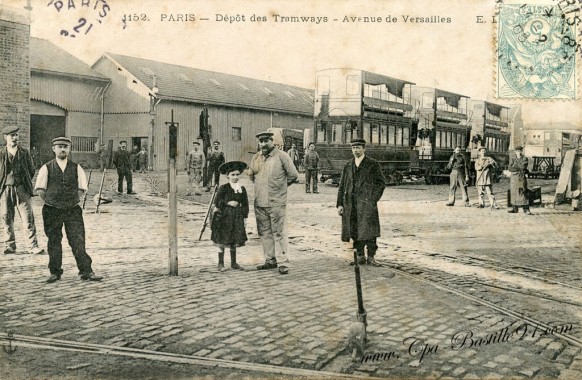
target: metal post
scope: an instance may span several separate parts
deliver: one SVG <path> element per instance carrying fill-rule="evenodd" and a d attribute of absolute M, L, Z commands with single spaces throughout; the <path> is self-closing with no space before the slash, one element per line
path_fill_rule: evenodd
<path fill-rule="evenodd" d="M 367 315 L 366 311 L 364 307 L 363 300 L 361 284 L 360 269 L 358 261 L 358 258 L 356 250 L 354 250 L 354 262 L 355 276 L 357 295 L 358 307 L 357 316 L 357 320 L 362 323 L 367 327 Z"/>
<path fill-rule="evenodd" d="M 169 165 L 168 172 L 169 194 L 169 227 L 168 231 L 169 243 L 169 276 L 178 276 L 178 253 L 177 230 L 177 193 L 176 168 L 178 123 L 174 123 L 174 113 L 172 108 L 171 113 L 171 122 L 165 124 L 169 127 Z"/>

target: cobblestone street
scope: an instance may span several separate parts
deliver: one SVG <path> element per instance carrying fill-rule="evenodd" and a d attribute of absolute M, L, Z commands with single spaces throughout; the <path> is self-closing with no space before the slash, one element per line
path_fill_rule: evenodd
<path fill-rule="evenodd" d="M 346 345 L 347 331 L 355 319 L 357 304 L 350 245 L 340 241 L 340 221 L 335 208 L 336 187 L 321 185 L 320 194 L 305 194 L 302 184 L 290 187 L 288 217 L 291 262 L 289 275 L 253 269 L 264 261 L 251 210 L 247 231 L 250 241 L 239 250 L 239 263 L 248 270 L 216 272 L 217 256 L 207 230 L 201 242 L 198 237 L 210 195 L 184 196 L 185 174 L 179 174 L 179 277 L 168 277 L 167 202 L 164 195 L 166 173 L 135 176 L 135 196 L 113 194 L 114 203 L 101 206 L 102 213 L 96 214 L 92 198 L 97 186 L 92 184 L 85 215 L 88 254 L 92 255 L 94 272 L 105 277 L 101 283 L 80 282 L 71 250 L 64 244 L 62 281 L 46 285 L 48 255 L 3 255 L 0 270 L 0 336 L 6 344 L 7 335 L 46 338 L 47 344 L 63 341 L 191 356 L 205 360 L 221 359 L 226 363 L 252 363 L 289 369 L 288 376 L 296 369 L 342 373 L 354 376 L 436 378 L 554 378 L 573 379 L 582 377 L 582 302 L 579 295 L 582 287 L 579 226 L 582 216 L 566 208 L 533 207 L 533 216 L 507 213 L 504 207 L 500 210 L 477 209 L 475 189 L 469 189 L 473 207 L 444 207 L 449 186 L 412 183 L 386 188 L 380 204 L 382 235 L 378 257 L 383 267 L 362 267 L 363 299 L 368 315 L 368 343 L 364 352 L 370 360 L 352 361 Z M 544 204 L 552 200 L 554 182 L 541 180 Z M 34 199 L 37 230 L 43 231 L 39 198 Z M 495 186 L 499 203 L 504 204 L 507 181 Z M 2 378 L 26 374 L 12 365 L 9 372 L 0 372 Z M 17 243 L 24 250 L 23 235 L 17 222 Z M 110 173 L 105 184 L 108 192 L 115 178 Z M 252 186 L 245 177 L 242 182 L 253 196 Z M 67 362 L 56 360 L 50 365 L 67 367 Z M 190 377 L 213 372 L 192 370 Z M 546 332 L 536 322 L 557 328 Z M 39 232 L 41 246 L 46 247 L 46 236 Z M 256 367 L 263 377 L 275 376 Z M 9 358 L 1 351 L 0 362 Z"/>

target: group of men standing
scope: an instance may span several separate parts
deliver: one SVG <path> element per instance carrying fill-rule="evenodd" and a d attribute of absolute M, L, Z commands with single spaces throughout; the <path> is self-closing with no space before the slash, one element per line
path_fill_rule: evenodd
<path fill-rule="evenodd" d="M 185 165 L 188 176 L 188 183 L 187 196 L 190 196 L 193 189 L 195 191 L 195 195 L 201 195 L 200 183 L 203 179 L 204 168 L 206 168 L 206 157 L 200 148 L 200 143 L 194 140 L 193 144 L 193 148 L 186 157 L 186 165 Z M 224 154 L 220 148 L 220 141 L 214 141 L 208 155 L 208 166 L 207 170 L 208 180 L 208 184 L 206 191 L 210 191 L 210 187 L 218 185 L 220 176 L 219 167 L 225 162 L 225 158 Z"/>
<path fill-rule="evenodd" d="M 30 153 L 19 145 L 19 128 L 15 126 L 7 126 L 2 131 L 6 146 L 0 149 L 0 209 L 2 214 L 5 246 L 4 254 L 15 254 L 17 249 L 14 231 L 15 208 L 20 215 L 29 245 L 29 254 L 45 254 L 44 250 L 39 247 L 31 201 L 35 189 L 44 203 L 42 211 L 44 230 L 48 238 L 49 269 L 51 274 L 46 283 L 52 283 L 60 280 L 62 273 L 62 230 L 64 226 L 82 280 L 99 281 L 103 278 L 95 275 L 91 267 L 92 261 L 85 249 L 85 229 L 80 202 L 87 189 L 87 182 L 85 173 L 81 166 L 68 159 L 71 147 L 71 140 L 65 137 L 52 139 L 52 148 L 56 158 L 41 166 L 33 189 L 32 181 L 36 171 Z"/>

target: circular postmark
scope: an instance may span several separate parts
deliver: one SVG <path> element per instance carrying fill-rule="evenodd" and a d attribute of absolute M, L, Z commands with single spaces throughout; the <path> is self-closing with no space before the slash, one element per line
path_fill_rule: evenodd
<path fill-rule="evenodd" d="M 49 12 L 56 12 L 64 22 L 60 26 L 59 32 L 61 36 L 71 38 L 81 37 L 95 30 L 98 25 L 103 24 L 111 12 L 111 7 L 110 0 L 50 0 L 47 5 Z"/>
<path fill-rule="evenodd" d="M 521 97 L 541 99 L 556 98 L 575 98 L 575 81 L 576 53 L 579 47 L 576 41 L 575 31 L 558 6 L 518 5 L 506 5 L 501 8 L 498 41 L 498 73 L 509 87 Z"/>

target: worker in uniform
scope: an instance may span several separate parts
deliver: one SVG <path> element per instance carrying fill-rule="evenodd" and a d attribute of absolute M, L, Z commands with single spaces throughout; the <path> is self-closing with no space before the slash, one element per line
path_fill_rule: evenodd
<path fill-rule="evenodd" d="M 127 194 L 136 194 L 132 189 L 132 174 L 131 157 L 130 152 L 127 151 L 127 141 L 120 141 L 119 149 L 115 153 L 113 159 L 113 163 L 117 169 L 118 177 L 118 193 L 121 194 L 123 193 L 123 181 L 125 177 L 127 185 Z"/>
<path fill-rule="evenodd" d="M 85 244 L 85 232 L 82 209 L 79 204 L 84 194 L 87 190 L 87 182 L 85 173 L 82 167 L 68 159 L 71 146 L 71 139 L 64 137 L 59 137 L 52 140 L 52 149 L 55 153 L 56 157 L 41 167 L 38 174 L 35 187 L 38 194 L 44 202 L 42 210 L 44 229 L 48 239 L 49 269 L 51 274 L 46 283 L 53 283 L 61 279 L 62 272 L 62 230 L 64 225 L 68 241 L 74 255 L 81 280 L 99 281 L 103 278 L 95 274 L 92 269 L 92 258 L 86 253 Z"/>
<path fill-rule="evenodd" d="M 315 143 L 310 141 L 308 149 L 305 153 L 304 158 L 304 162 L 306 185 L 306 193 L 311 193 L 311 183 L 313 183 L 313 193 L 316 194 L 318 193 L 318 174 L 319 156 L 315 149 Z"/>
<path fill-rule="evenodd" d="M 14 231 L 14 223 L 15 209 L 18 211 L 25 231 L 26 231 L 30 254 L 43 254 L 44 250 L 38 246 L 35 222 L 32 208 L 31 199 L 33 192 L 32 178 L 35 173 L 35 167 L 30 153 L 25 149 L 19 146 L 19 128 L 15 126 L 9 126 L 4 128 L 2 132 L 6 145 L 0 149 L 0 208 L 2 216 L 5 246 L 4 254 L 11 254 L 16 253 L 16 243 Z"/>
<path fill-rule="evenodd" d="M 220 141 L 214 141 L 212 147 L 208 156 L 208 185 L 207 192 L 213 184 L 215 187 L 219 182 L 220 176 L 219 167 L 225 163 L 225 158 L 224 153 L 220 150 Z"/>
<path fill-rule="evenodd" d="M 201 195 L 200 182 L 202 180 L 203 170 L 204 166 L 205 168 L 206 161 L 205 157 L 203 153 L 200 149 L 200 143 L 195 141 L 193 144 L 193 150 L 189 152 L 186 158 L 186 169 L 188 176 L 188 185 L 187 196 L 191 195 L 192 189 L 194 189 L 196 195 Z"/>
<path fill-rule="evenodd" d="M 451 170 L 450 177 L 450 188 L 447 206 L 454 206 L 457 187 L 460 187 L 465 207 L 470 207 L 469 199 L 467 189 L 469 178 L 469 167 L 466 158 L 461 152 L 461 146 L 456 146 L 447 166 L 447 170 Z"/>
<path fill-rule="evenodd" d="M 515 155 L 510 158 L 508 169 L 511 174 L 510 177 L 510 196 L 512 208 L 507 212 L 512 213 L 517 213 L 519 207 L 522 207 L 526 215 L 531 215 L 529 207 L 529 200 L 527 196 L 527 179 L 526 175 L 528 172 L 528 161 L 527 157 L 523 156 L 523 147 L 519 146 L 515 148 Z"/>
<path fill-rule="evenodd" d="M 497 163 L 493 158 L 486 156 L 486 148 L 482 146 L 479 150 L 479 156 L 475 162 L 476 178 L 476 186 L 479 196 L 479 204 L 478 208 L 484 208 L 485 204 L 484 197 L 486 192 L 489 199 L 491 209 L 499 209 L 494 196 L 492 188 L 492 173 L 497 167 Z"/>

